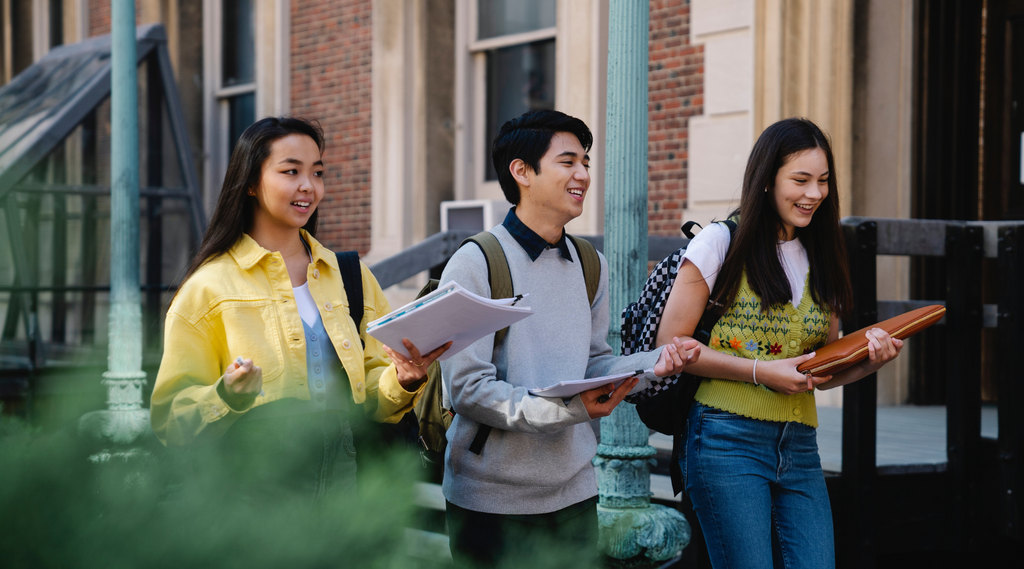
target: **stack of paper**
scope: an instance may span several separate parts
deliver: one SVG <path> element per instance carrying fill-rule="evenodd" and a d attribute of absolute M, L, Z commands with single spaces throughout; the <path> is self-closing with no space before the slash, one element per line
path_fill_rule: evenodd
<path fill-rule="evenodd" d="M 567 380 L 542 388 L 530 389 L 529 392 L 534 395 L 544 397 L 560 398 L 571 397 L 582 392 L 612 383 L 616 388 L 624 381 L 629 378 L 653 371 L 654 370 L 636 370 L 628 372 L 594 378 L 575 380 Z"/>
<path fill-rule="evenodd" d="M 479 339 L 521 320 L 534 313 L 530 308 L 516 304 L 526 295 L 504 299 L 492 299 L 480 296 L 468 291 L 455 282 L 451 282 L 367 325 L 367 333 L 406 357 L 410 356 L 402 343 L 403 338 L 409 339 L 423 355 L 450 341 L 454 344 L 439 360 L 444 360 L 464 349 Z"/>

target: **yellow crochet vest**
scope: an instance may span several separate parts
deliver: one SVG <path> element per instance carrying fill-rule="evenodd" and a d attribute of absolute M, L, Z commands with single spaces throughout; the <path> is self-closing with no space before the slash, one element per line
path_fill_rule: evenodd
<path fill-rule="evenodd" d="M 712 330 L 709 348 L 734 356 L 765 361 L 790 358 L 814 351 L 826 343 L 829 330 L 831 311 L 814 304 L 807 282 L 798 307 L 787 302 L 783 307 L 775 306 L 762 314 L 760 298 L 751 290 L 744 272 L 736 299 Z M 786 395 L 746 382 L 704 378 L 694 398 L 705 405 L 755 419 L 779 422 L 798 422 L 817 428 L 817 416 L 813 392 Z"/>

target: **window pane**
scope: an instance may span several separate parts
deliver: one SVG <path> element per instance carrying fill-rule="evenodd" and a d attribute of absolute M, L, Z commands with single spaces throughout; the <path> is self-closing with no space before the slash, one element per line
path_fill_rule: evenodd
<path fill-rule="evenodd" d="M 49 0 L 49 34 L 50 48 L 63 44 L 63 0 Z"/>
<path fill-rule="evenodd" d="M 556 0 L 478 0 L 478 39 L 483 39 L 499 36 L 527 32 L 556 26 Z"/>
<path fill-rule="evenodd" d="M 224 0 L 222 7 L 222 86 L 227 87 L 240 84 L 253 83 L 255 75 L 255 50 L 254 33 L 255 23 L 253 5 L 253 0 Z"/>
<path fill-rule="evenodd" d="M 237 141 L 246 128 L 255 123 L 255 93 L 250 93 L 232 97 L 227 99 L 229 108 L 228 113 L 229 118 L 228 147 L 228 156 L 232 152 Z"/>
<path fill-rule="evenodd" d="M 508 120 L 530 110 L 553 109 L 555 88 L 554 80 L 555 58 L 555 39 L 494 50 L 487 53 L 486 132 L 485 146 L 486 180 L 497 180 L 491 159 L 491 145 L 500 127 Z"/>

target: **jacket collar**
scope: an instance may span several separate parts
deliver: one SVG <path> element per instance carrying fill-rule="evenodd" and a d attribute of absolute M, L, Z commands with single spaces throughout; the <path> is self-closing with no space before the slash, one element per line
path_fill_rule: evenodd
<path fill-rule="evenodd" d="M 247 234 L 243 233 L 242 237 L 229 249 L 229 253 L 243 270 L 248 270 L 273 253 L 262 247 Z M 324 264 L 338 272 L 337 258 L 333 253 L 321 244 L 304 229 L 300 229 L 300 234 L 303 240 L 308 244 L 314 264 L 318 266 Z"/>

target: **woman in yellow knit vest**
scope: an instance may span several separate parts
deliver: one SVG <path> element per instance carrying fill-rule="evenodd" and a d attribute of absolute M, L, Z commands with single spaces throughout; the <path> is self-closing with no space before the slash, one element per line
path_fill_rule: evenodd
<path fill-rule="evenodd" d="M 877 328 L 869 332 L 869 360 L 832 377 L 806 377 L 795 368 L 812 357 L 814 350 L 838 338 L 838 319 L 852 309 L 852 293 L 842 236 L 833 156 L 827 136 L 807 119 L 785 119 L 766 128 L 752 149 L 744 177 L 738 225 L 733 237 L 723 224 L 712 224 L 691 241 L 665 308 L 656 344 L 692 336 L 706 306 L 722 314 L 712 332 L 709 348 L 687 371 L 704 378 L 689 412 L 686 448 L 681 459 L 686 491 L 693 502 L 714 567 L 751 569 L 775 567 L 834 568 L 834 546 L 831 512 L 816 443 L 817 418 L 813 390 L 837 387 L 868 376 L 898 355 L 903 343 Z"/>

